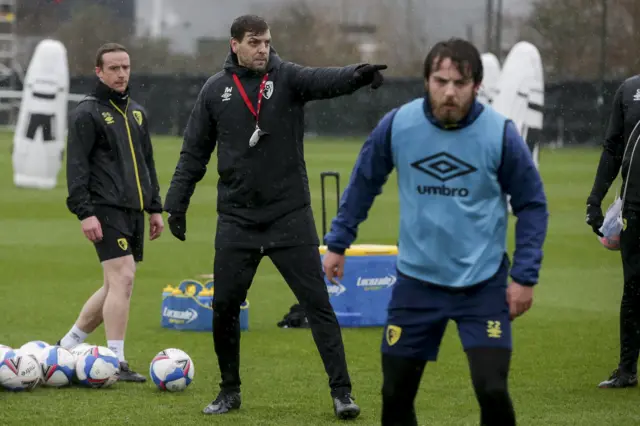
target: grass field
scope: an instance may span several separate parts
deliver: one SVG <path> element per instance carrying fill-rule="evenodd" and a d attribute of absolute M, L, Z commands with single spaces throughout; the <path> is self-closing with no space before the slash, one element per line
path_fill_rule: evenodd
<path fill-rule="evenodd" d="M 206 178 L 198 185 L 188 216 L 188 239 L 184 244 L 173 238 L 167 230 L 161 239 L 146 244 L 145 261 L 138 269 L 125 351 L 132 366 L 147 374 L 149 362 L 158 351 L 168 347 L 182 348 L 192 356 L 196 369 L 195 382 L 182 394 L 159 393 L 150 381 L 144 385 L 121 383 L 104 390 L 38 388 L 31 393 L 0 392 L 0 424 L 149 424 L 323 425 L 335 423 L 325 373 L 308 330 L 282 330 L 275 325 L 296 301 L 268 258 L 262 262 L 250 293 L 250 331 L 243 333 L 242 348 L 243 408 L 237 413 L 213 418 L 200 414 L 203 407 L 217 394 L 219 377 L 210 333 L 168 331 L 160 327 L 161 289 L 167 285 L 211 271 L 215 225 L 215 159 Z M 618 350 L 618 310 L 621 291 L 620 255 L 602 249 L 584 222 L 584 206 L 597 164 L 597 151 L 567 149 L 541 152 L 541 168 L 550 204 L 550 224 L 540 284 L 536 290 L 533 310 L 514 323 L 515 346 L 510 385 L 520 425 L 627 425 L 640 423 L 640 390 L 600 390 L 595 387 L 616 366 Z M 4 133 L 0 140 L 0 285 L 2 321 L 0 328 L 0 343 L 17 347 L 30 340 L 56 341 L 69 329 L 85 299 L 100 285 L 102 275 L 94 250 L 81 233 L 78 221 L 66 210 L 63 172 L 55 191 L 18 190 L 12 185 L 11 136 Z M 438 363 L 427 366 L 417 404 L 420 425 L 478 425 L 478 410 L 454 324 L 450 324 Z M 363 411 L 357 425 L 379 425 L 381 378 L 379 360 L 380 329 L 344 329 L 344 339 L 356 398 Z M 317 225 L 320 231 L 320 171 L 331 170 L 341 171 L 343 188 L 362 141 L 309 140 L 305 148 Z M 395 244 L 397 231 L 397 206 L 395 180 L 391 179 L 360 232 L 358 243 Z M 156 161 L 164 196 L 177 159 L 180 140 L 157 137 L 155 141 Z M 87 341 L 105 345 L 102 326 Z M 330 209 L 334 209 L 335 195 L 330 194 Z"/>

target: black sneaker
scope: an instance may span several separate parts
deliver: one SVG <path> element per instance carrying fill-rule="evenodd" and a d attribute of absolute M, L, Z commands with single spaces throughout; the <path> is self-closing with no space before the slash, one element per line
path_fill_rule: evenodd
<path fill-rule="evenodd" d="M 129 368 L 128 362 L 120 362 L 120 371 L 118 375 L 118 381 L 130 382 L 134 382 L 141 383 L 146 382 L 147 378 L 140 374 L 135 372 Z"/>
<path fill-rule="evenodd" d="M 241 405 L 241 394 L 238 392 L 227 392 L 221 391 L 216 398 L 207 406 L 203 409 L 203 413 L 208 415 L 219 414 L 223 414 L 235 409 L 239 409 Z"/>
<path fill-rule="evenodd" d="M 619 388 L 634 387 L 638 385 L 637 375 L 627 373 L 620 371 L 620 369 L 614 370 L 609 379 L 602 382 L 597 386 L 600 388 Z"/>
<path fill-rule="evenodd" d="M 353 419 L 358 417 L 360 413 L 360 407 L 355 403 L 353 398 L 350 393 L 345 393 L 345 394 L 337 396 L 333 398 L 334 412 L 337 418 L 344 420 Z"/>

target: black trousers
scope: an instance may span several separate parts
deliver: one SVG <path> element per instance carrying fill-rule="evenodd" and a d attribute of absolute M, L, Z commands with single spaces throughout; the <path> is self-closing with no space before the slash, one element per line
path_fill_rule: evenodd
<path fill-rule="evenodd" d="M 620 244 L 623 270 L 624 283 L 620 311 L 620 354 L 619 369 L 627 373 L 637 374 L 637 365 L 640 352 L 640 212 L 627 211 L 624 215 L 626 226 L 622 231 Z"/>
<path fill-rule="evenodd" d="M 324 280 L 319 251 L 317 245 L 267 249 L 262 254 L 259 249 L 249 250 L 233 248 L 220 248 L 216 250 L 214 264 L 213 340 L 221 375 L 221 390 L 239 392 L 241 383 L 239 371 L 240 333 L 239 317 L 241 304 L 245 300 L 258 266 L 263 256 L 268 256 L 272 261 L 291 289 L 306 313 L 312 334 L 327 373 L 332 396 L 336 396 L 346 392 L 351 392 L 351 383 L 348 373 L 345 354 L 340 327 L 331 304 Z"/>
<path fill-rule="evenodd" d="M 466 351 L 469 364 L 472 382 L 481 413 L 480 426 L 516 426 L 515 414 L 508 390 L 508 375 L 511 357 L 511 350 L 503 348 L 476 348 Z M 382 359 L 383 380 L 382 395 L 383 402 L 381 426 L 418 426 L 414 403 L 426 364 L 422 359 L 407 358 L 383 354 Z"/>

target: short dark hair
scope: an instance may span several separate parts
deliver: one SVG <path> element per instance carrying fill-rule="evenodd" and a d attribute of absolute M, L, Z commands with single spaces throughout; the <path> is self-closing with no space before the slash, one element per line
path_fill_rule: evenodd
<path fill-rule="evenodd" d="M 107 53 L 120 51 L 128 53 L 127 49 L 123 45 L 116 43 L 106 43 L 99 47 L 96 54 L 96 58 L 95 63 L 96 67 L 101 68 L 103 65 L 103 55 Z"/>
<path fill-rule="evenodd" d="M 263 34 L 270 29 L 265 19 L 256 15 L 244 15 L 236 18 L 231 25 L 230 33 L 231 37 L 241 42 L 247 33 L 251 33 L 257 35 Z"/>
<path fill-rule="evenodd" d="M 451 38 L 448 40 L 439 42 L 432 47 L 425 60 L 424 65 L 424 77 L 428 80 L 433 70 L 438 68 L 440 64 L 444 59 L 449 58 L 463 76 L 472 78 L 475 84 L 481 83 L 483 78 L 483 66 L 480 54 L 478 50 L 473 44 L 466 40 L 458 38 Z"/>

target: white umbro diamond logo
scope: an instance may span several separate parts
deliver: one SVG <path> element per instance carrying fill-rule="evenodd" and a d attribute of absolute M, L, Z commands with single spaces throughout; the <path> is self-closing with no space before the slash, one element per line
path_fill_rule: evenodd
<path fill-rule="evenodd" d="M 445 152 L 440 152 L 440 153 L 430 156 L 412 163 L 411 166 L 443 182 L 450 180 L 454 178 L 469 174 L 478 170 L 475 167 L 452 155 Z"/>

